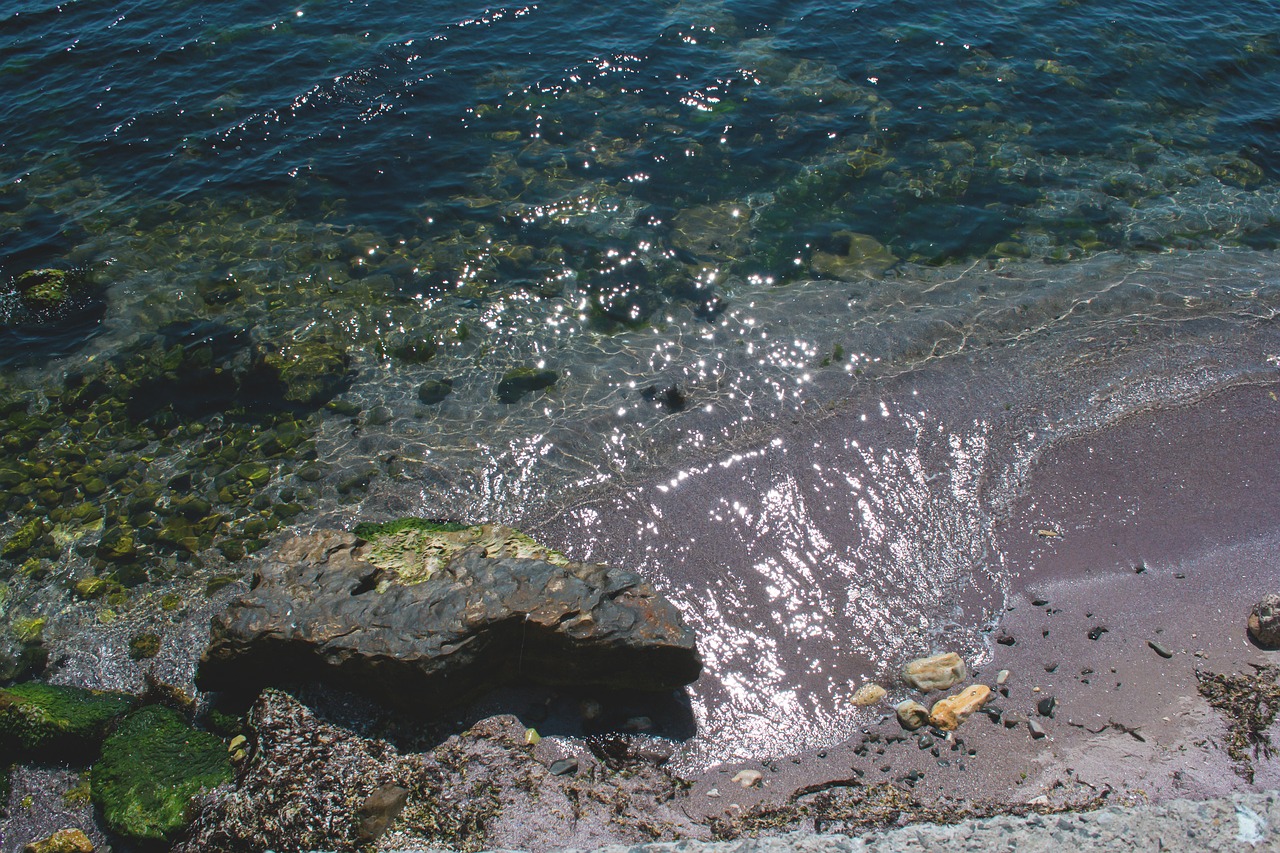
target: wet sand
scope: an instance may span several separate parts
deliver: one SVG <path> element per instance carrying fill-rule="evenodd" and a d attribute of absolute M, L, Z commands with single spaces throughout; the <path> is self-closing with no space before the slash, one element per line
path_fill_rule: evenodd
<path fill-rule="evenodd" d="M 999 523 L 995 539 L 1014 582 L 993 638 L 991 658 L 972 673 L 972 681 L 996 686 L 997 672 L 1008 669 L 1007 696 L 995 692 L 989 706 L 1007 712 L 1000 722 L 978 713 L 957 731 L 961 745 L 904 734 L 894 719 L 884 719 L 842 743 L 794 755 L 717 767 L 697 780 L 687 811 L 701 819 L 734 818 L 764 804 L 790 803 L 797 792 L 844 780 L 861 784 L 918 778 L 913 787 L 921 799 L 1015 804 L 1084 802 L 1103 792 L 1113 801 L 1161 800 L 1280 788 L 1280 761 L 1261 756 L 1252 762 L 1253 780 L 1226 754 L 1226 719 L 1198 693 L 1197 671 L 1254 674 L 1253 665 L 1280 664 L 1280 652 L 1260 650 L 1246 638 L 1245 619 L 1254 601 L 1280 585 L 1280 406 L 1272 387 L 1249 386 L 1218 393 L 1193 405 L 1132 415 L 1106 429 L 1057 444 L 1031 467 L 1025 491 Z M 744 790 L 730 780 L 743 767 L 763 771 L 762 786 Z M 901 684 L 885 684 L 891 692 L 879 709 L 890 715 L 892 702 L 912 695 Z M 1057 703 L 1051 718 L 1038 713 L 1038 704 L 1051 696 Z M 1041 725 L 1047 736 L 1033 738 L 1028 719 Z M 1173 654 L 1164 658 L 1149 643 Z"/>

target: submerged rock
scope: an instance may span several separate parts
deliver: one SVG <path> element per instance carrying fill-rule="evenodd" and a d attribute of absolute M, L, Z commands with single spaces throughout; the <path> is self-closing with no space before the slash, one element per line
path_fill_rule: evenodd
<path fill-rule="evenodd" d="M 1280 594 L 1272 593 L 1263 597 L 1254 607 L 1248 618 L 1247 626 L 1249 634 L 1258 645 L 1268 648 L 1280 648 Z"/>
<path fill-rule="evenodd" d="M 193 796 L 232 780 L 232 770 L 225 746 L 217 736 L 193 729 L 175 711 L 159 706 L 148 706 L 126 717 L 115 732 L 103 745 L 102 756 L 91 770 L 91 795 L 111 831 L 136 839 L 151 841 L 170 841 L 187 825 Z"/>
<path fill-rule="evenodd" d="M 350 533 L 323 531 L 289 540 L 256 574 L 253 589 L 214 619 L 211 642 L 201 660 L 196 682 L 204 689 L 249 688 L 296 679 L 322 679 L 399 704 L 433 707 L 458 702 L 499 683 L 525 680 L 558 685 L 595 685 L 624 689 L 669 690 L 692 682 L 702 670 L 693 634 L 674 607 L 632 572 L 572 562 L 508 527 L 421 523 L 372 533 L 370 542 Z"/>
<path fill-rule="evenodd" d="M 69 828 L 56 831 L 46 838 L 28 843 L 22 848 L 24 853 L 94 853 L 94 845 L 82 830 Z"/>
<path fill-rule="evenodd" d="M 910 686 L 923 692 L 948 689 L 963 680 L 967 675 L 965 664 L 958 654 L 950 652 L 910 661 L 902 670 L 902 678 Z"/>
<path fill-rule="evenodd" d="M 550 387 L 558 381 L 558 374 L 551 369 L 517 368 L 507 372 L 498 384 L 495 393 L 496 399 L 505 404 L 516 403 L 529 393 Z"/>

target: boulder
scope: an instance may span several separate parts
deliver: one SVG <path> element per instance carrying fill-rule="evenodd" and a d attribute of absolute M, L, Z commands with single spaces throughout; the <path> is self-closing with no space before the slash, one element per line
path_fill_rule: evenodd
<path fill-rule="evenodd" d="M 990 697 L 991 691 L 987 685 L 970 685 L 959 693 L 936 702 L 929 713 L 929 722 L 939 729 L 946 731 L 954 731 L 970 716 L 984 705 Z"/>
<path fill-rule="evenodd" d="M 394 703 L 429 709 L 464 701 L 497 684 L 524 681 L 549 684 L 663 691 L 690 684 L 702 670 L 694 636 L 674 606 L 632 572 L 573 562 L 512 529 L 495 525 L 473 526 L 414 521 L 362 529 L 371 539 L 329 529 L 290 540 L 256 572 L 252 589 L 214 618 L 210 643 L 200 662 L 196 681 L 202 689 L 251 689 L 285 681 L 322 680 Z"/>
<path fill-rule="evenodd" d="M 128 694 L 45 684 L 38 682 L 28 682 L 0 689 L 0 752 L 45 760 L 59 758 L 92 760 L 110 725 L 134 707 L 136 700 Z"/>
<path fill-rule="evenodd" d="M 1280 594 L 1272 593 L 1263 597 L 1253 608 L 1247 621 L 1248 633 L 1257 644 L 1265 648 L 1271 649 L 1280 648 Z"/>
<path fill-rule="evenodd" d="M 171 841 L 187 826 L 193 796 L 232 780 L 232 770 L 225 745 L 214 735 L 193 729 L 175 711 L 154 704 L 141 709 L 124 718 L 115 732 L 104 742 L 101 757 L 92 769 L 90 779 L 91 795 L 111 831 L 131 838 L 150 842 Z"/>
<path fill-rule="evenodd" d="M 914 660 L 906 664 L 902 671 L 902 678 L 910 686 L 925 693 L 937 690 L 945 690 L 963 680 L 967 674 L 964 662 L 957 653 L 950 652 Z"/>

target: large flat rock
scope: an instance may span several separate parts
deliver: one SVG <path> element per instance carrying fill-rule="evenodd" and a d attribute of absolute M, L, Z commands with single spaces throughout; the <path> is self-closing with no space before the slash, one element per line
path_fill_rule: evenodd
<path fill-rule="evenodd" d="M 253 587 L 213 620 L 211 641 L 201 660 L 196 681 L 203 690 L 245 689 L 317 679 L 397 703 L 434 707 L 465 700 L 496 684 L 520 682 L 660 691 L 678 688 L 696 679 L 702 669 L 694 637 L 676 608 L 633 572 L 571 562 L 506 528 L 485 526 L 438 534 L 410 531 L 366 542 L 350 532 L 321 531 L 289 540 L 255 575 Z"/>

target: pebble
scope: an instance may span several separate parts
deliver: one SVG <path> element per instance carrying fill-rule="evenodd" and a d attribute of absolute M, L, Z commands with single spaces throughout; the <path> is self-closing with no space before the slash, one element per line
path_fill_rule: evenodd
<path fill-rule="evenodd" d="M 964 662 L 954 651 L 910 661 L 902 669 L 902 679 L 910 686 L 925 693 L 935 690 L 945 690 L 963 680 L 967 674 Z"/>
<path fill-rule="evenodd" d="M 1027 718 L 1020 714 L 1012 712 L 1007 712 L 1002 716 L 1001 720 L 1005 728 L 1011 729 L 1029 722 Z"/>
<path fill-rule="evenodd" d="M 862 707 L 870 706 L 878 703 L 886 697 L 887 691 L 880 685 L 873 683 L 869 683 L 860 687 L 855 693 L 851 701 L 855 706 Z"/>
<path fill-rule="evenodd" d="M 1167 659 L 1172 657 L 1173 653 L 1161 644 L 1153 640 L 1149 640 L 1147 644 L 1159 656 Z"/>
<path fill-rule="evenodd" d="M 1258 645 L 1267 648 L 1273 648 L 1280 647 L 1280 594 L 1271 593 L 1264 596 L 1253 608 L 1247 620 L 1247 629 L 1250 636 Z"/>
<path fill-rule="evenodd" d="M 1087 633 L 1090 640 L 1096 641 L 1100 638 L 1102 634 L 1109 632 L 1107 628 L 1102 626 L 1096 626 Z"/>
<path fill-rule="evenodd" d="M 929 721 L 929 709 L 920 703 L 913 700 L 907 700 L 895 706 L 896 716 L 901 726 L 905 729 L 913 731 L 922 727 Z"/>
<path fill-rule="evenodd" d="M 1041 739 L 1047 737 L 1047 732 L 1036 720 L 1028 720 L 1028 726 L 1032 739 Z"/>
<path fill-rule="evenodd" d="M 576 758 L 567 758 L 558 760 L 552 763 L 549 768 L 552 775 L 559 776 L 575 773 L 578 769 L 578 762 Z"/>
<path fill-rule="evenodd" d="M 744 788 L 758 787 L 761 783 L 764 776 L 759 770 L 743 769 L 734 776 L 732 781 Z"/>
<path fill-rule="evenodd" d="M 405 807 L 408 799 L 409 791 L 400 785 L 384 784 L 372 792 L 362 803 L 356 812 L 359 819 L 358 834 L 361 843 L 369 844 L 385 833 L 392 823 Z"/>
<path fill-rule="evenodd" d="M 1004 685 L 1008 680 L 1011 674 L 1009 670 L 1003 669 L 998 672 L 996 679 L 996 684 L 1000 686 Z"/>
<path fill-rule="evenodd" d="M 941 700 L 933 705 L 929 717 L 930 723 L 945 731 L 952 731 L 959 727 L 972 713 L 980 709 L 990 699 L 991 691 L 986 685 L 979 684 L 969 686 L 959 693 Z"/>
<path fill-rule="evenodd" d="M 712 788 L 706 791 L 705 796 L 709 798 L 719 798 L 721 795 L 717 788 Z"/>
<path fill-rule="evenodd" d="M 1057 705 L 1055 697 L 1046 697 L 1037 704 L 1038 713 L 1043 717 L 1053 718 Z"/>

